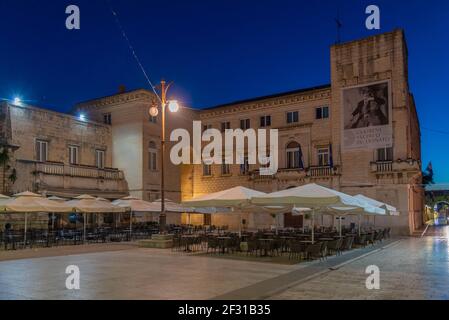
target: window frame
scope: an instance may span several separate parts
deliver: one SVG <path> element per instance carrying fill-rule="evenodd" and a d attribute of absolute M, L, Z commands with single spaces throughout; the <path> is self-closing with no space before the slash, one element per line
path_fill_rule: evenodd
<path fill-rule="evenodd" d="M 318 166 L 323 167 L 331 166 L 330 165 L 330 148 L 328 147 L 317 147 L 317 154 Z"/>
<path fill-rule="evenodd" d="M 45 140 L 40 139 L 36 139 L 35 142 L 35 154 L 36 160 L 37 162 L 41 162 L 43 163 L 48 161 L 48 156 L 49 142 Z M 43 154 L 42 150 L 42 146 L 45 145 L 45 154 Z"/>
<path fill-rule="evenodd" d="M 288 124 L 299 123 L 299 111 L 287 111 L 286 114 L 286 123 Z M 288 117 L 291 116 L 291 119 Z"/>
<path fill-rule="evenodd" d="M 148 150 L 148 158 L 149 156 L 148 163 L 148 167 L 149 171 L 154 172 L 158 171 L 158 151 L 156 143 L 154 141 L 150 141 L 149 143 Z"/>
<path fill-rule="evenodd" d="M 251 119 L 249 118 L 245 118 L 247 119 L 240 119 L 240 129 L 244 131 L 245 131 L 251 128 Z"/>
<path fill-rule="evenodd" d="M 260 127 L 263 128 L 267 127 L 271 127 L 271 115 L 262 115 L 264 116 L 260 116 Z"/>
<path fill-rule="evenodd" d="M 75 165 L 75 166 L 80 164 L 79 158 L 80 148 L 79 146 L 75 145 L 70 145 L 68 146 L 69 154 L 69 164 L 71 165 Z M 75 161 L 72 161 L 73 151 L 75 151 Z"/>
<path fill-rule="evenodd" d="M 95 152 L 95 166 L 99 169 L 105 169 L 106 161 L 105 162 L 106 151 L 103 149 L 96 149 Z M 101 154 L 101 157 L 98 156 Z"/>

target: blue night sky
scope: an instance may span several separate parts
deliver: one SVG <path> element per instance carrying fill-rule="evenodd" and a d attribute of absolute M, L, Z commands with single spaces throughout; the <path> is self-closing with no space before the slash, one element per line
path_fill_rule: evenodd
<path fill-rule="evenodd" d="M 352 40 L 380 32 L 365 29 L 365 7 L 370 4 L 377 4 L 381 10 L 381 32 L 386 32 L 398 27 L 405 28 L 409 51 L 409 72 L 411 89 L 415 96 L 422 130 L 424 168 L 432 160 L 437 183 L 449 183 L 449 166 L 447 160 L 449 145 L 449 108 L 447 96 L 449 77 L 449 2 L 445 0 L 378 1 L 332 0 L 321 1 L 249 0 L 180 0 L 162 1 L 114 0 L 64 1 L 0 0 L 0 36 L 2 43 L 0 54 L 0 98 L 9 99 L 17 95 L 29 103 L 67 112 L 77 102 L 115 93 L 121 83 L 129 89 L 149 87 L 118 28 L 109 9 L 111 3 L 152 81 L 157 82 L 162 78 L 175 81 L 174 95 L 185 104 L 200 108 L 237 100 L 329 83 L 330 79 L 329 46 L 336 41 L 335 17 L 339 6 L 343 41 Z M 79 5 L 81 12 L 81 31 L 70 31 L 65 28 L 65 8 L 71 4 Z"/>

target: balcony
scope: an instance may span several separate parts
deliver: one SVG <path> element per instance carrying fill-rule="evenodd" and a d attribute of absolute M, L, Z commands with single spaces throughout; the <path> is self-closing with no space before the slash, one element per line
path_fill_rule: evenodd
<path fill-rule="evenodd" d="M 69 165 L 57 162 L 39 162 L 24 160 L 16 160 L 16 169 L 18 173 L 18 178 L 13 189 L 18 192 L 27 190 L 31 190 L 35 192 L 45 192 L 56 195 L 65 196 L 69 196 L 87 193 L 95 195 L 100 195 L 109 198 L 113 198 L 123 196 L 128 194 L 128 188 L 123 172 L 117 169 L 111 168 L 99 168 L 90 166 L 76 165 Z"/>
<path fill-rule="evenodd" d="M 338 174 L 338 167 L 334 166 L 335 167 L 327 166 L 312 166 L 308 168 L 307 172 L 307 176 L 316 178 L 323 177 L 328 177 L 333 176 Z"/>
<path fill-rule="evenodd" d="M 340 175 L 340 166 L 313 166 L 304 169 L 302 168 L 294 168 L 290 169 L 284 168 L 278 169 L 278 171 L 275 175 L 269 176 L 261 176 L 258 169 L 251 172 L 251 180 L 269 180 L 274 178 L 287 181 L 292 180 L 301 180 L 308 179 L 312 180 L 321 178 L 328 179 L 334 176 Z"/>
<path fill-rule="evenodd" d="M 385 161 L 371 162 L 371 172 L 377 174 L 386 174 L 396 172 L 420 172 L 421 168 L 419 162 L 415 160 L 410 159 L 408 160 Z"/>

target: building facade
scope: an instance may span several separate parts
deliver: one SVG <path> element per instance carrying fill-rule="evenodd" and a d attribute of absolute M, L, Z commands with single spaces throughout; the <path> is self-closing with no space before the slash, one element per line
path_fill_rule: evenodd
<path fill-rule="evenodd" d="M 173 129 L 182 128 L 192 133 L 192 121 L 200 121 L 204 131 L 212 127 L 223 132 L 227 129 L 278 129 L 279 170 L 271 176 L 260 175 L 260 164 L 228 165 L 175 165 L 170 161 L 169 154 L 174 142 L 168 142 L 165 160 L 166 199 L 179 201 L 241 185 L 265 192 L 282 190 L 313 182 L 353 195 L 362 194 L 396 206 L 401 213 L 399 217 L 380 217 L 375 224 L 389 226 L 398 234 L 410 234 L 423 224 L 424 192 L 421 186 L 421 158 L 419 121 L 408 81 L 407 47 L 403 30 L 395 31 L 351 42 L 332 46 L 330 50 L 331 84 L 246 100 L 201 110 L 183 108 L 177 113 L 167 112 L 167 141 Z M 28 106 L 17 106 L 2 102 L 0 118 L 1 143 L 10 155 L 9 163 L 0 173 L 3 178 L 3 194 L 29 190 L 50 195 L 70 197 L 85 193 L 115 199 L 130 194 L 142 199 L 152 201 L 160 198 L 161 160 L 161 134 L 160 115 L 151 117 L 148 109 L 158 103 L 154 93 L 144 89 L 126 92 L 122 87 L 118 94 L 81 103 L 75 106 L 74 115 L 84 114 L 82 118 Z M 301 218 L 287 213 L 278 219 L 268 214 L 244 215 L 245 227 L 268 227 L 273 224 L 298 227 L 304 224 Z M 217 215 L 194 215 L 182 219 L 178 216 L 168 217 L 168 223 L 188 222 L 192 223 L 240 225 L 240 218 Z"/>
<path fill-rule="evenodd" d="M 128 188 L 123 172 L 112 167 L 112 141 L 109 127 L 104 125 L 69 115 L 27 105 L 15 105 L 4 102 L 0 105 L 4 145 L 9 146 L 9 160 L 3 178 L 3 193 L 11 194 L 26 191 L 31 191 L 43 194 L 69 198 L 85 193 L 112 199 L 128 195 Z"/>
<path fill-rule="evenodd" d="M 330 51 L 331 63 L 331 81 L 330 85 L 238 102 L 199 111 L 199 118 L 206 128 L 270 128 L 279 130 L 279 171 L 271 176 L 260 176 L 258 165 L 235 165 L 228 167 L 220 165 L 204 166 L 192 165 L 182 178 L 182 197 L 186 199 L 240 185 L 266 192 L 281 190 L 314 182 L 352 195 L 361 194 L 396 206 L 401 213 L 399 217 L 377 217 L 376 225 L 392 226 L 393 232 L 400 234 L 410 234 L 423 224 L 424 193 L 421 184 L 421 164 L 420 131 L 414 100 L 409 88 L 408 77 L 407 49 L 403 30 L 396 31 L 356 41 L 332 46 Z M 368 86 L 386 82 L 391 93 L 390 120 L 392 141 L 388 147 L 377 148 L 367 145 L 354 149 L 348 149 L 343 146 L 344 135 L 343 106 L 345 102 L 343 92 L 348 88 Z M 303 224 L 299 219 L 286 214 L 281 222 L 285 226 L 298 226 Z M 267 217 L 262 224 L 275 224 Z"/>

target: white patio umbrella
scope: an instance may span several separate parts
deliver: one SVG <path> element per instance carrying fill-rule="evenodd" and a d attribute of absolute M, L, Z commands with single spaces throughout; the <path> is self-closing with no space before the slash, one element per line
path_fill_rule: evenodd
<path fill-rule="evenodd" d="M 130 211 L 130 235 L 132 235 L 132 222 L 133 214 L 138 212 L 141 213 L 149 212 L 153 212 L 157 209 L 157 205 L 155 205 L 147 201 L 142 200 L 138 198 L 130 196 L 117 200 L 113 201 L 112 204 L 120 207 L 129 209 Z M 159 205 L 159 209 L 160 211 L 160 207 Z"/>
<path fill-rule="evenodd" d="M 244 187 L 240 186 L 236 187 L 213 193 L 200 196 L 183 202 L 184 205 L 189 206 L 196 208 L 206 207 L 231 208 L 235 211 L 235 210 L 240 211 L 240 216 L 242 210 L 253 210 L 254 206 L 250 202 L 253 197 L 260 197 L 266 195 L 265 193 Z M 241 233 L 241 217 L 240 217 L 239 228 Z"/>
<path fill-rule="evenodd" d="M 367 203 L 372 206 L 376 208 L 379 208 L 385 210 L 386 214 L 390 216 L 399 216 L 400 212 L 393 206 L 386 203 L 382 202 L 379 201 L 363 195 L 361 194 L 357 194 L 359 195 L 353 196 L 356 198 Z M 374 214 L 374 226 L 376 223 L 376 217 Z"/>
<path fill-rule="evenodd" d="M 28 191 L 23 193 L 15 194 L 11 199 L 4 201 L 5 210 L 9 212 L 16 212 L 25 214 L 24 243 L 26 243 L 27 226 L 27 219 L 28 213 L 53 212 L 61 213 L 65 213 L 73 211 L 73 207 L 66 203 L 62 203 L 50 200 L 38 194 L 33 193 Z"/>
<path fill-rule="evenodd" d="M 368 213 L 376 214 L 376 212 L 381 212 L 381 210 L 376 209 L 364 202 L 344 193 L 312 183 L 298 187 L 281 191 L 275 192 L 262 196 L 252 198 L 251 203 L 258 205 L 292 205 L 298 207 L 310 208 L 312 211 L 312 243 L 314 243 L 314 223 L 315 211 L 319 210 L 331 214 L 346 215 L 342 212 L 349 212 L 353 214 L 357 213 L 361 214 Z M 341 221 L 340 223 L 340 235 L 341 233 Z"/>
<path fill-rule="evenodd" d="M 54 201 L 61 203 L 66 202 L 64 201 L 68 201 L 66 199 L 59 197 L 55 196 L 51 196 L 46 199 Z M 55 214 L 56 213 L 52 212 L 52 231 L 54 230 Z"/>
<path fill-rule="evenodd" d="M 372 206 L 378 208 L 384 209 L 388 215 L 396 216 L 399 215 L 399 211 L 395 207 L 385 203 L 376 200 L 360 194 L 359 194 L 353 197 L 355 197 L 356 198 L 367 203 Z"/>
<path fill-rule="evenodd" d="M 119 207 L 114 205 L 108 201 L 100 200 L 92 196 L 88 195 L 82 195 L 77 197 L 72 200 L 66 202 L 66 204 L 74 208 L 75 211 L 83 214 L 83 237 L 85 242 L 86 236 L 86 214 L 91 213 L 121 213 L 126 212 L 126 208 Z"/>

